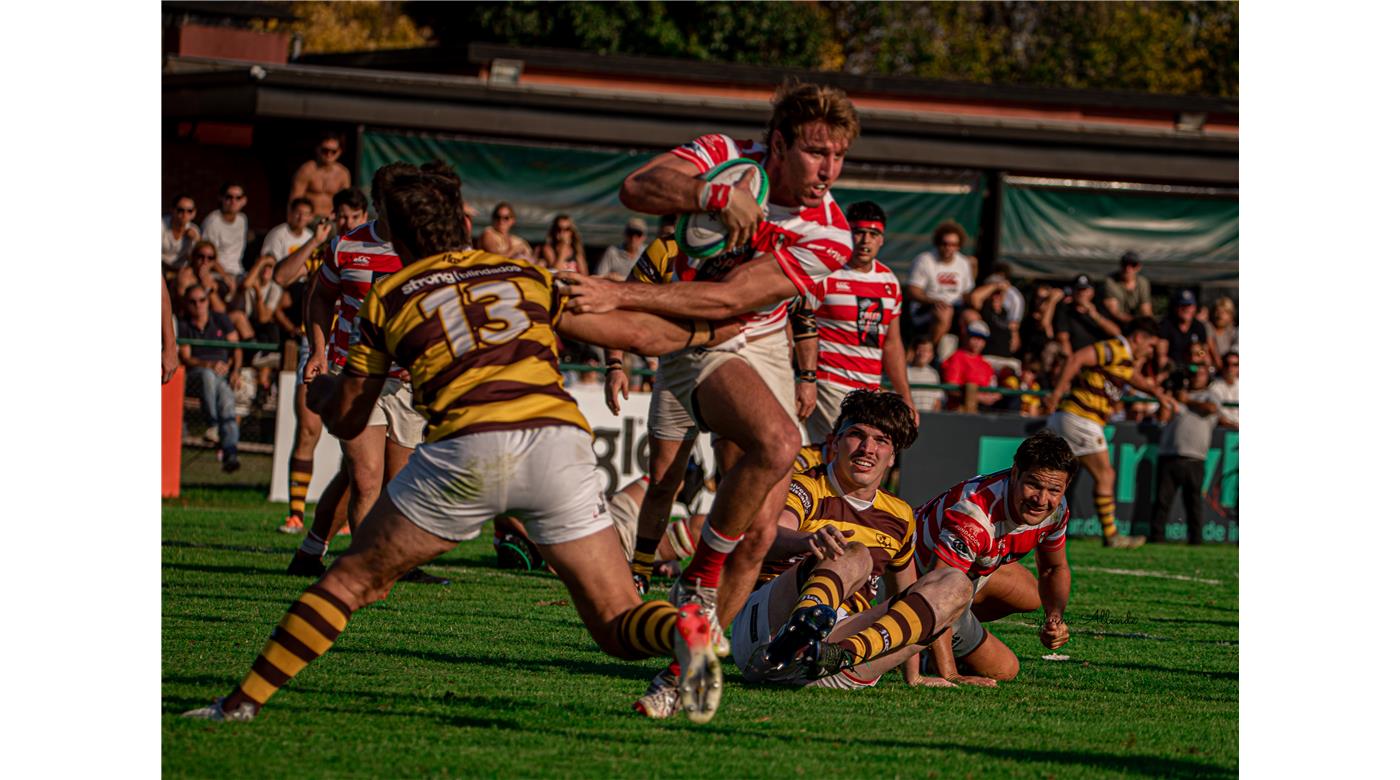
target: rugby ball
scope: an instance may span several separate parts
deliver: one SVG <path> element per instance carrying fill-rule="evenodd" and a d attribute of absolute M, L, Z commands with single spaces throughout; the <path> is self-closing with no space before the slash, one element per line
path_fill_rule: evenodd
<path fill-rule="evenodd" d="M 727 232 L 717 212 L 684 213 L 677 221 L 676 238 L 680 249 L 692 258 L 701 259 L 716 255 L 724 249 L 727 237 Z M 766 205 L 768 194 L 768 180 L 761 164 L 748 158 L 738 158 L 724 162 L 699 176 L 706 181 L 735 185 L 751 170 L 756 173 L 750 181 L 750 190 L 755 200 L 761 207 Z"/>

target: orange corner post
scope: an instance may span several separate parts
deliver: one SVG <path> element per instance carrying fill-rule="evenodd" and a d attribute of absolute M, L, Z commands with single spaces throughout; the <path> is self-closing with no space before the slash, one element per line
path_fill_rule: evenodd
<path fill-rule="evenodd" d="M 185 378 L 184 366 L 179 366 L 170 381 L 161 387 L 161 498 L 178 497 L 180 485 Z"/>

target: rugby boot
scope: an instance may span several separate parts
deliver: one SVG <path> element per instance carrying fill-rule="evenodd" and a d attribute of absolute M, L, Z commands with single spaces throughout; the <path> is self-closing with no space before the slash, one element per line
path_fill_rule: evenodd
<path fill-rule="evenodd" d="M 714 715 L 718 707 L 722 688 L 722 670 L 710 634 L 711 624 L 698 603 L 690 602 L 685 604 L 679 609 L 675 625 L 674 654 L 679 667 L 678 681 L 678 703 L 693 723 L 706 724 Z"/>
<path fill-rule="evenodd" d="M 225 699 L 221 697 L 209 705 L 182 713 L 182 717 L 187 718 L 214 721 L 245 722 L 253 720 L 256 715 L 253 703 L 245 702 L 230 712 L 224 712 L 223 705 Z"/>
<path fill-rule="evenodd" d="M 327 568 L 322 559 L 313 555 L 297 550 L 294 555 L 286 570 L 287 575 L 318 577 L 324 574 Z"/>
<path fill-rule="evenodd" d="M 642 574 L 632 573 L 633 584 L 639 596 L 644 596 L 650 591 L 650 580 Z"/>
<path fill-rule="evenodd" d="M 294 515 L 289 515 L 283 524 L 276 529 L 279 533 L 290 534 L 301 533 L 304 529 L 304 524 L 302 519 Z"/>
<path fill-rule="evenodd" d="M 805 675 L 808 680 L 816 680 L 853 668 L 856 664 L 855 659 L 851 652 L 837 644 L 829 644 L 822 641 L 813 646 L 809 646 L 804 653 L 803 664 L 805 668 Z"/>
<path fill-rule="evenodd" d="M 646 693 L 633 703 L 633 709 L 649 718 L 664 719 L 674 716 L 680 709 L 678 678 L 669 666 L 654 677 Z"/>
<path fill-rule="evenodd" d="M 1146 542 L 1146 537 L 1138 535 L 1124 535 L 1120 533 L 1103 539 L 1103 545 L 1108 548 L 1131 549 L 1143 546 Z"/>
<path fill-rule="evenodd" d="M 717 617 L 717 589 L 700 586 L 697 581 L 679 578 L 673 584 L 669 594 L 669 601 L 679 609 L 687 604 L 693 603 L 698 605 L 709 623 L 711 640 L 715 643 L 715 653 L 722 658 L 730 655 L 730 644 Z"/>
<path fill-rule="evenodd" d="M 834 628 L 838 618 L 836 611 L 828 606 L 819 604 L 796 610 L 775 636 L 764 653 L 763 666 L 774 672 L 781 671 L 805 660 L 807 651 L 816 649 L 816 645 L 826 638 Z"/>

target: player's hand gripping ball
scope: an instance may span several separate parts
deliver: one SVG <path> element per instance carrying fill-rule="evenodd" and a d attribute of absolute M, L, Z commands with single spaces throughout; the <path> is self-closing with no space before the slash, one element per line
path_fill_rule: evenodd
<path fill-rule="evenodd" d="M 719 211 L 681 214 L 676 227 L 676 237 L 680 249 L 692 258 L 701 259 L 708 258 L 719 253 L 725 249 L 728 236 L 728 231 Z M 746 181 L 750 194 L 761 209 L 766 207 L 769 191 L 768 179 L 760 163 L 746 158 L 738 158 L 721 164 L 698 177 L 708 182 L 738 187 L 741 181 Z"/>

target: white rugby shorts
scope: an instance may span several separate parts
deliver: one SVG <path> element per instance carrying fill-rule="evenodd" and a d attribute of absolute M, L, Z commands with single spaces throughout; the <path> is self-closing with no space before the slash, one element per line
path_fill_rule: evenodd
<path fill-rule="evenodd" d="M 1077 457 L 1107 451 L 1107 446 L 1103 428 L 1095 422 L 1069 412 L 1057 411 L 1048 418 L 1047 426 L 1067 441 L 1073 455 Z"/>
<path fill-rule="evenodd" d="M 695 349 L 684 350 L 669 356 L 666 371 L 667 387 L 696 422 L 702 422 L 703 406 L 700 415 L 695 415 L 694 390 L 719 367 L 730 360 L 744 360 L 754 369 L 800 433 L 805 430 L 796 415 L 795 384 L 791 361 L 791 351 L 784 333 L 779 331 L 748 342 L 736 352 Z"/>
<path fill-rule="evenodd" d="M 638 529 L 639 505 L 632 497 L 620 488 L 608 501 L 609 510 L 614 526 L 617 530 L 625 558 L 630 561 L 634 554 Z"/>
<path fill-rule="evenodd" d="M 539 544 L 561 544 L 613 527 L 589 433 L 570 424 L 535 428 L 474 433 L 420 445 L 386 490 L 393 504 L 415 525 L 443 539 L 462 541 L 478 537 L 484 523 L 505 512 L 523 521 L 530 539 Z"/>
<path fill-rule="evenodd" d="M 648 434 L 660 440 L 675 441 L 686 441 L 695 439 L 698 433 L 698 429 L 691 415 L 666 385 L 668 358 L 663 357 L 654 376 L 647 421 Z"/>

